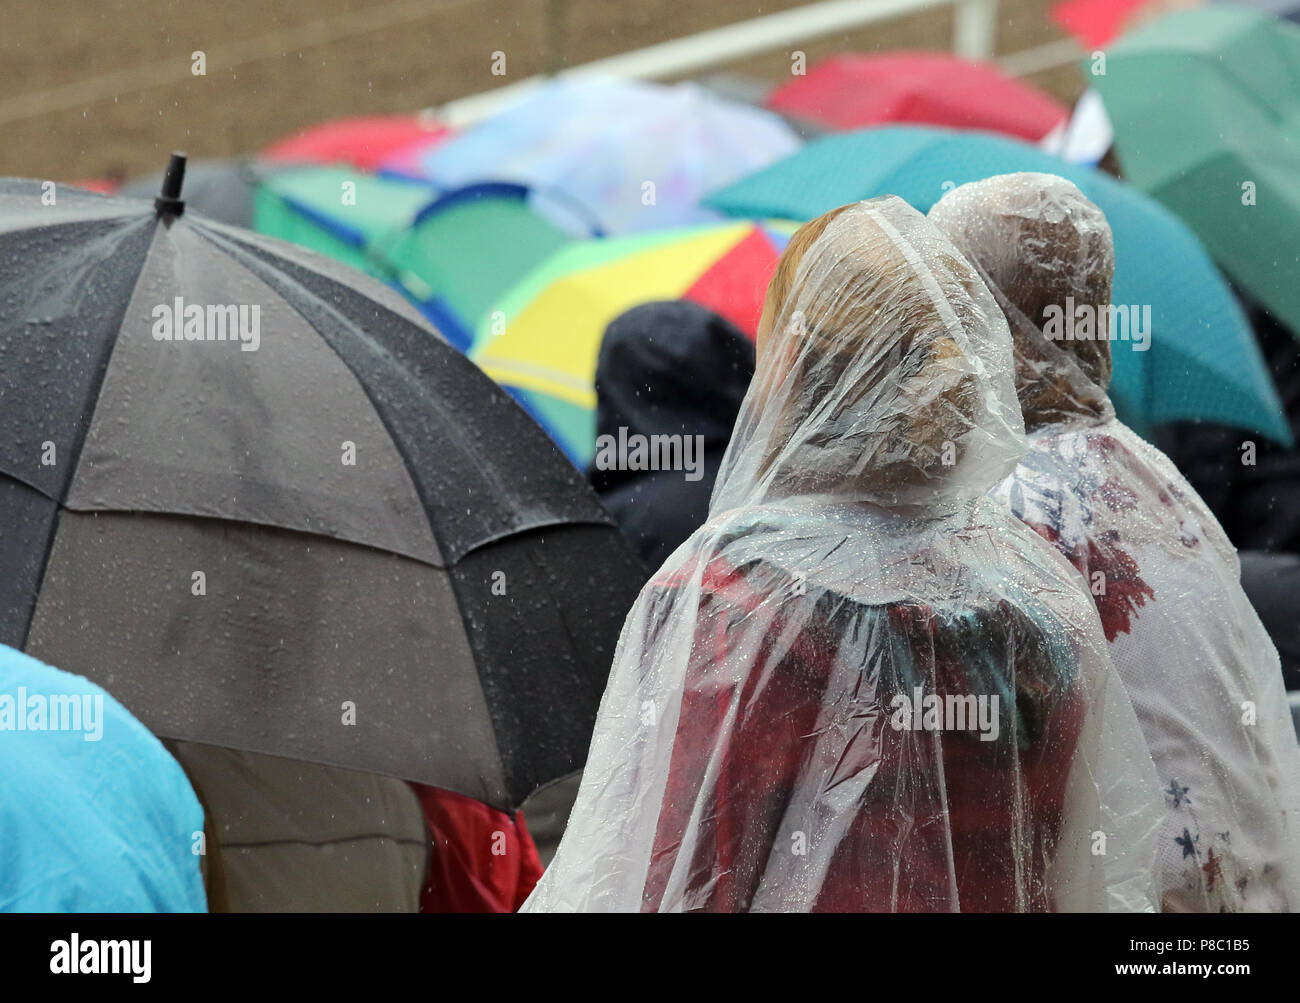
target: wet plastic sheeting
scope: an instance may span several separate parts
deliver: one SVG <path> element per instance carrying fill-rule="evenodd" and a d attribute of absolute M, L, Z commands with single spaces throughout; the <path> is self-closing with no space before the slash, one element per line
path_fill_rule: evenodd
<path fill-rule="evenodd" d="M 153 231 L 152 221 L 138 218 L 108 219 L 8 233 L 0 224 L 0 357 L 0 471 L 34 487 L 55 500 L 63 499 L 116 332 L 116 322 L 129 298 Z M 37 219 L 55 219 L 55 209 L 34 210 Z M 44 443 L 53 443 L 52 455 Z M 39 207 L 38 198 L 27 199 Z"/>
<path fill-rule="evenodd" d="M 260 273 L 270 285 L 291 301 L 365 385 L 380 416 L 404 450 L 408 466 L 428 510 L 443 557 L 450 565 L 477 546 L 516 532 L 567 522 L 613 523 L 574 467 L 567 463 L 545 433 L 533 423 L 514 419 L 515 404 L 463 355 L 422 328 L 375 316 L 374 301 L 341 281 L 278 256 L 278 246 L 266 241 L 245 246 L 265 263 Z M 506 424 L 511 434 L 496 434 Z"/>
<path fill-rule="evenodd" d="M 508 788 L 518 804 L 542 784 L 581 767 L 614 652 L 615 618 L 603 611 L 618 611 L 617 623 L 632 605 L 645 570 L 627 547 L 612 546 L 613 529 L 590 526 L 558 526 L 513 537 L 471 552 L 452 571 L 496 729 Z M 568 658 L 556 659 L 556 652 L 568 652 Z"/>
<path fill-rule="evenodd" d="M 117 339 L 66 505 L 71 509 L 169 512 L 238 520 L 312 532 L 440 563 L 427 518 L 402 460 L 356 378 L 296 311 L 265 284 L 187 226 L 159 226 Z M 159 341 L 153 337 L 155 307 L 173 309 L 176 296 L 186 305 L 231 305 L 248 314 L 259 308 L 259 339 L 256 350 L 244 351 L 244 341 Z M 355 465 L 344 463 L 344 442 L 353 443 Z M 244 322 L 228 317 L 227 337 Z"/>
<path fill-rule="evenodd" d="M 1113 664 L 1132 702 L 1165 790 L 1157 859 L 1161 907 L 1167 911 L 1295 911 L 1300 905 L 1300 761 L 1276 650 L 1241 586 L 1239 558 L 1219 524 L 1169 459 L 1116 419 L 1106 389 L 1111 369 L 1110 343 L 1104 336 L 1116 254 L 1107 218 L 1069 181 L 1047 174 L 1019 173 L 959 186 L 936 204 L 929 216 L 977 266 L 1012 324 L 1018 393 L 1029 434 L 1029 451 L 997 492 L 1011 512 L 1057 548 L 1089 584 Z M 1056 340 L 1047 333 L 1043 318 L 1068 298 L 1096 311 L 1099 338 Z"/>
<path fill-rule="evenodd" d="M 421 563 L 366 548 L 286 531 L 175 516 L 64 512 L 60 522 L 27 645 L 32 654 L 103 684 L 158 735 L 390 774 L 456 790 L 498 806 L 506 806 L 494 735 L 447 573 Z M 356 724 L 343 725 L 344 701 L 356 703 Z M 203 571 L 207 595 L 193 596 L 194 572 Z"/>

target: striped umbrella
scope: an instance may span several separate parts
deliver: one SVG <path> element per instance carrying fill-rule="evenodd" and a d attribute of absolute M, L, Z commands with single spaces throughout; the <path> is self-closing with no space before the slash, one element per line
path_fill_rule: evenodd
<path fill-rule="evenodd" d="M 99 682 L 158 735 L 401 777 L 461 792 L 503 809 L 582 763 L 617 633 L 643 575 L 614 525 L 574 470 L 529 419 L 395 294 L 326 258 L 182 211 L 177 160 L 155 205 L 62 188 L 47 206 L 39 181 L 0 181 L 0 257 L 10 263 L 0 283 L 0 641 Z"/>
<path fill-rule="evenodd" d="M 752 337 L 756 330 L 766 286 L 792 227 L 739 222 L 657 231 L 632 236 L 576 243 L 561 250 L 517 284 L 481 322 L 470 355 L 484 371 L 510 390 L 580 467 L 588 464 L 594 449 L 595 369 L 603 332 L 610 321 L 629 308 L 649 301 L 685 298 L 724 315 Z"/>

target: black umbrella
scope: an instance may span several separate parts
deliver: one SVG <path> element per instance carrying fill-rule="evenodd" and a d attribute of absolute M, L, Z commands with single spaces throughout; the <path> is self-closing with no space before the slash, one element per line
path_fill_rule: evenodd
<path fill-rule="evenodd" d="M 185 213 L 179 197 L 184 158 L 175 158 L 156 205 L 59 187 L 51 204 L 40 181 L 0 180 L 0 640 L 104 685 L 160 736 L 368 770 L 457 790 L 499 807 L 515 807 L 532 789 L 581 765 L 619 628 L 644 573 L 580 476 L 514 402 L 441 338 L 396 294 L 344 266 L 289 245 Z"/>
<path fill-rule="evenodd" d="M 255 190 L 260 181 L 277 168 L 244 159 L 214 159 L 187 164 L 185 176 L 185 202 L 191 212 L 197 210 L 210 219 L 246 228 L 252 228 Z M 165 171 L 125 183 L 117 194 L 128 197 L 152 199 L 161 189 Z"/>

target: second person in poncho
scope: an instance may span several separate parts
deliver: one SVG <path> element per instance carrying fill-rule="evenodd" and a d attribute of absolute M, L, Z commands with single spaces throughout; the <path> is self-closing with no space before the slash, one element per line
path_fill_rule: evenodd
<path fill-rule="evenodd" d="M 929 215 L 975 265 L 1011 323 L 1019 392 L 1031 450 L 997 492 L 1014 514 L 1050 542 L 1081 572 L 1094 598 L 1114 665 L 1134 705 L 1164 790 L 1164 820 L 1157 862 L 1163 911 L 1231 912 L 1300 910 L 1300 757 L 1283 687 L 1278 655 L 1242 588 L 1238 556 L 1212 514 L 1170 461 L 1117 420 L 1106 390 L 1111 373 L 1112 322 L 1121 322 L 1110 302 L 1115 253 L 1111 230 L 1103 213 L 1070 182 L 1051 175 L 1020 172 L 957 187 L 935 205 Z M 1064 313 L 1094 320 L 1088 337 L 1058 338 L 1050 323 Z"/>

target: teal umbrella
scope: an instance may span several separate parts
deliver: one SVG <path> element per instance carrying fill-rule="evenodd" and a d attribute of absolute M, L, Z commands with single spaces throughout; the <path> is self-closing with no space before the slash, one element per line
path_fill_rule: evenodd
<path fill-rule="evenodd" d="M 1247 429 L 1289 446 L 1293 441 L 1283 409 L 1244 312 L 1194 235 L 1171 213 L 1135 189 L 1093 169 L 1067 163 L 1019 141 L 989 134 L 916 127 L 886 127 L 833 135 L 812 142 L 797 153 L 712 194 L 705 203 L 732 216 L 808 220 L 836 206 L 885 194 L 896 194 L 924 213 L 951 187 L 1000 174 L 1027 171 L 1049 173 L 1070 179 L 1106 213 L 1114 234 L 1116 255 L 1115 304 L 1136 307 L 1139 321 L 1150 306 L 1147 350 L 1137 350 L 1144 340 L 1114 343 L 1111 393 L 1121 418 L 1141 432 L 1168 421 L 1198 420 Z"/>
<path fill-rule="evenodd" d="M 1116 150 L 1128 180 L 1184 219 L 1227 274 L 1300 338 L 1300 149 L 1300 28 L 1258 12 L 1226 6 L 1172 13 L 1124 37 L 1106 53 L 1106 72 L 1093 78 L 1114 127 Z"/>

